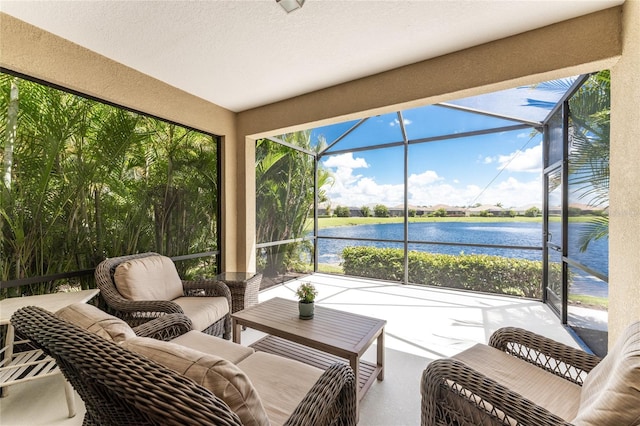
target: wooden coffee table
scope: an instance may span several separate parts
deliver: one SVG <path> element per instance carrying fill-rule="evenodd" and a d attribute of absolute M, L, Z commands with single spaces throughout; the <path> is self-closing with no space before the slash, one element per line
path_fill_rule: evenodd
<path fill-rule="evenodd" d="M 358 402 L 376 378 L 381 382 L 384 377 L 384 328 L 387 321 L 315 305 L 314 319 L 308 320 L 300 320 L 298 312 L 298 302 L 281 298 L 274 298 L 257 305 L 232 314 L 233 330 L 233 341 L 241 344 L 241 328 L 244 326 L 261 331 L 270 335 L 249 346 L 257 350 L 277 354 L 325 369 L 334 362 L 348 360 L 355 374 L 358 387 Z M 359 359 L 372 344 L 377 339 L 377 361 L 375 365 Z"/>

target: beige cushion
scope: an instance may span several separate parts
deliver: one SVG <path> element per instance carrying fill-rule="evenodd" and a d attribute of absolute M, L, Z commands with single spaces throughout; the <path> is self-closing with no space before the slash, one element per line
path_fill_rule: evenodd
<path fill-rule="evenodd" d="M 572 423 L 582 426 L 611 425 L 640 425 L 640 322 L 636 322 L 627 328 L 617 341 L 615 345 L 604 358 L 586 377 L 583 385 L 579 411 Z"/>
<path fill-rule="evenodd" d="M 137 337 L 123 342 L 122 346 L 132 351 L 147 357 L 158 363 L 183 375 L 190 378 L 199 384 L 208 389 L 225 402 L 239 417 L 243 425 L 268 425 L 269 421 L 263 407 L 258 394 L 246 374 L 233 364 L 217 356 L 204 353 L 169 342 L 160 341 L 148 338 Z"/>
<path fill-rule="evenodd" d="M 194 330 L 203 330 L 210 326 L 217 321 L 229 313 L 229 305 L 226 297 L 212 297 L 198 296 L 196 297 L 179 297 L 172 300 L 176 303 L 183 309 L 185 315 L 191 319 Z"/>
<path fill-rule="evenodd" d="M 58 317 L 109 340 L 119 343 L 130 338 L 136 337 L 135 333 L 127 323 L 122 320 L 103 311 L 92 305 L 81 303 L 75 303 L 59 310 L 55 313 Z"/>
<path fill-rule="evenodd" d="M 486 345 L 478 344 L 453 357 L 511 390 L 516 392 L 540 406 L 568 421 L 574 418 L 577 412 L 580 399 L 580 386 L 570 382 L 533 365 L 492 347 Z"/>
<path fill-rule="evenodd" d="M 182 346 L 209 354 L 215 355 L 228 361 L 235 364 L 253 354 L 254 350 L 251 348 L 237 344 L 221 338 L 203 333 L 199 331 L 192 330 L 170 341 Z"/>
<path fill-rule="evenodd" d="M 167 257 L 158 255 L 125 261 L 117 266 L 114 275 L 115 284 L 119 292 L 125 299 L 132 300 L 172 300 L 183 295 L 183 288 L 181 280 L 171 259 Z"/>
<path fill-rule="evenodd" d="M 272 425 L 283 425 L 298 405 L 324 372 L 319 369 L 300 362 L 262 352 L 256 352 L 236 365 L 250 377 L 255 388 L 260 395 L 262 403 L 267 413 Z"/>

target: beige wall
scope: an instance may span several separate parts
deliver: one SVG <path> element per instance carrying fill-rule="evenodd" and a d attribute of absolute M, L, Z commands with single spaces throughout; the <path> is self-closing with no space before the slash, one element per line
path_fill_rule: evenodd
<path fill-rule="evenodd" d="M 252 270 L 255 266 L 255 206 L 254 143 L 255 137 L 358 117 L 442 101 L 612 67 L 612 143 L 610 265 L 610 319 L 612 340 L 626 323 L 638 318 L 640 310 L 640 263 L 635 258 L 640 249 L 640 223 L 634 215 L 640 210 L 640 194 L 633 182 L 640 183 L 639 151 L 636 147 L 640 124 L 639 91 L 640 1 L 629 0 L 622 6 L 423 62 L 262 107 L 235 114 L 8 16 L 0 13 L 0 66 L 119 104 L 223 136 L 223 240 L 224 268 L 229 271 Z"/>
<path fill-rule="evenodd" d="M 628 323 L 640 320 L 640 240 L 640 0 L 627 0 L 623 7 L 623 54 L 621 60 L 612 68 L 611 145 L 610 203 L 609 302 L 609 341 L 610 345 Z"/>

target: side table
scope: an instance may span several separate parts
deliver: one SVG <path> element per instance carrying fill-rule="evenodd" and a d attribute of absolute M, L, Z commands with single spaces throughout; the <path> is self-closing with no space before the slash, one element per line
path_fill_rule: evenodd
<path fill-rule="evenodd" d="M 0 387 L 6 395 L 5 387 L 11 385 L 61 373 L 54 360 L 39 349 L 14 353 L 14 344 L 25 343 L 29 341 L 15 341 L 15 331 L 10 321 L 11 317 L 15 311 L 26 306 L 39 306 L 51 312 L 55 312 L 60 309 L 74 303 L 86 303 L 99 293 L 99 289 L 86 290 L 20 297 L 8 298 L 0 301 L 0 325 L 8 325 L 4 346 L 0 351 L 3 355 L 0 364 Z M 75 405 L 75 396 L 72 386 L 65 380 L 65 392 L 70 418 L 76 414 Z"/>
<path fill-rule="evenodd" d="M 224 282 L 230 290 L 232 298 L 231 314 L 257 304 L 258 304 L 258 293 L 262 277 L 262 273 L 232 272 L 226 272 L 216 275 L 215 280 Z"/>

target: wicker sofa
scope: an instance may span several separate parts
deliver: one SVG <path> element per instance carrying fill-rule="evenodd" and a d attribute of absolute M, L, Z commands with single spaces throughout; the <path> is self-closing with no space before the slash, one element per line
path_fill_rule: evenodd
<path fill-rule="evenodd" d="M 523 329 L 509 327 L 497 330 L 491 337 L 488 345 L 477 345 L 453 357 L 433 361 L 423 372 L 421 385 L 422 401 L 422 425 L 577 425 L 586 426 L 609 425 L 640 425 L 640 321 L 629 326 L 616 344 L 603 359 Z"/>
<path fill-rule="evenodd" d="M 125 322 L 90 305 L 77 303 L 54 314 L 37 307 L 24 308 L 16 312 L 11 320 L 18 332 L 30 339 L 55 359 L 61 370 L 86 403 L 85 425 L 197 425 L 356 425 L 356 394 L 354 373 L 348 365 L 338 363 L 323 371 L 296 361 L 264 353 L 191 329 L 190 319 L 181 314 L 169 314 L 132 329 Z"/>
<path fill-rule="evenodd" d="M 212 335 L 230 339 L 231 335 L 231 320 L 230 315 L 232 303 L 231 292 L 225 283 L 214 280 L 181 280 L 171 259 L 152 252 L 138 254 L 115 257 L 104 260 L 96 267 L 95 276 L 97 285 L 110 313 L 122 319 L 133 327 L 168 313 L 183 313 L 191 319 L 195 329 Z"/>

